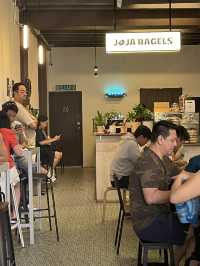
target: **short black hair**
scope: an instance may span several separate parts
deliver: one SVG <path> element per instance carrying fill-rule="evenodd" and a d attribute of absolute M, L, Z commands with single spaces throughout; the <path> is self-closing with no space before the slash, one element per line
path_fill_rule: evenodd
<path fill-rule="evenodd" d="M 19 88 L 19 86 L 24 86 L 26 85 L 22 82 L 17 82 L 19 83 L 15 83 L 14 86 L 13 84 L 12 91 L 14 95 L 14 92 L 18 92 Z"/>
<path fill-rule="evenodd" d="M 9 119 L 6 113 L 7 112 L 1 111 L 0 112 L 0 128 L 6 128 L 10 129 L 10 124 L 11 124 Z"/>
<path fill-rule="evenodd" d="M 134 135 L 136 138 L 142 135 L 144 138 L 151 139 L 151 135 L 152 135 L 151 131 L 147 126 L 141 125 L 139 126 L 137 126 L 139 127 L 135 130 Z"/>
<path fill-rule="evenodd" d="M 48 120 L 48 117 L 46 115 L 40 114 L 39 114 L 37 119 L 39 123 L 40 122 L 44 122 Z"/>
<path fill-rule="evenodd" d="M 182 141 L 188 141 L 190 140 L 190 136 L 188 132 L 185 127 L 180 125 L 181 126 L 177 126 L 176 133 L 177 133 L 177 137 Z"/>
<path fill-rule="evenodd" d="M 169 136 L 170 132 L 170 130 L 175 130 L 177 129 L 177 125 L 176 125 L 171 122 L 164 120 L 162 120 L 160 121 L 155 124 L 154 125 L 152 131 L 151 142 L 154 143 L 156 142 L 159 136 L 163 136 L 161 137 L 166 138 Z"/>
<path fill-rule="evenodd" d="M 7 112 L 10 110 L 14 111 L 17 115 L 18 112 L 18 108 L 15 102 L 13 101 L 9 101 L 5 102 L 2 106 L 2 111 Z"/>
<path fill-rule="evenodd" d="M 40 114 L 39 114 L 37 119 L 38 121 L 37 127 L 38 129 L 42 121 L 43 122 L 44 122 L 48 120 L 48 117 L 46 115 Z"/>

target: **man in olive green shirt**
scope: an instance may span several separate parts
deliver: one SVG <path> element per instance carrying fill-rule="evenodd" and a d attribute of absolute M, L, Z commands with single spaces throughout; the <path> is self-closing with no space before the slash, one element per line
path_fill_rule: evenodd
<path fill-rule="evenodd" d="M 168 157 L 173 151 L 176 146 L 176 126 L 169 122 L 165 121 L 161 121 L 154 125 L 152 133 L 151 144 L 149 148 L 145 150 L 135 165 L 134 172 L 130 180 L 129 188 L 130 190 L 130 206 L 132 217 L 134 230 L 141 240 L 151 242 L 170 243 L 177 246 L 181 246 L 181 248 L 175 250 L 179 251 L 175 254 L 176 262 L 178 263 L 182 256 L 183 246 L 185 242 L 187 225 L 180 224 L 177 217 L 171 213 L 169 201 L 170 195 L 169 185 L 175 176 L 180 175 L 190 177 L 191 174 L 187 172 L 181 172 L 180 170 Z"/>

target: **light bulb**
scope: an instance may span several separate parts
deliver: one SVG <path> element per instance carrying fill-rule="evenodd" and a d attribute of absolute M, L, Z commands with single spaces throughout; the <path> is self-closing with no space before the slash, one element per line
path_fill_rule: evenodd
<path fill-rule="evenodd" d="M 98 76 L 98 66 L 95 65 L 94 68 L 94 76 Z"/>
<path fill-rule="evenodd" d="M 23 47 L 24 49 L 28 49 L 29 47 L 29 29 L 28 25 L 24 25 L 23 28 Z"/>

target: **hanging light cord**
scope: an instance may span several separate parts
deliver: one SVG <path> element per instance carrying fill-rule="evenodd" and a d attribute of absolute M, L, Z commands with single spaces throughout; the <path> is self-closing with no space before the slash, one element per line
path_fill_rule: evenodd
<path fill-rule="evenodd" d="M 94 48 L 95 58 L 95 67 L 96 65 L 96 43 Z"/>
<path fill-rule="evenodd" d="M 169 0 L 169 29 L 171 32 L 172 28 L 172 0 Z"/>
<path fill-rule="evenodd" d="M 117 1 L 118 0 L 114 0 L 113 7 L 113 20 L 114 30 L 115 32 L 117 27 L 116 16 L 117 2 Z"/>

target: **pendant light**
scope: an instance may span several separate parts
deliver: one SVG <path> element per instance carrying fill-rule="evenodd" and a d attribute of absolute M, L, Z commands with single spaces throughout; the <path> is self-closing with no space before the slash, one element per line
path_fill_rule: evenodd
<path fill-rule="evenodd" d="M 94 70 L 94 76 L 98 76 L 98 67 L 96 61 L 96 45 L 95 43 L 94 52 L 94 67 L 93 72 Z"/>
<path fill-rule="evenodd" d="M 94 43 L 95 43 L 94 50 L 94 67 L 93 72 L 95 77 L 99 76 L 98 75 L 98 68 L 97 64 L 96 60 L 97 62 L 96 49 L 96 28 L 95 26 L 95 30 Z"/>

